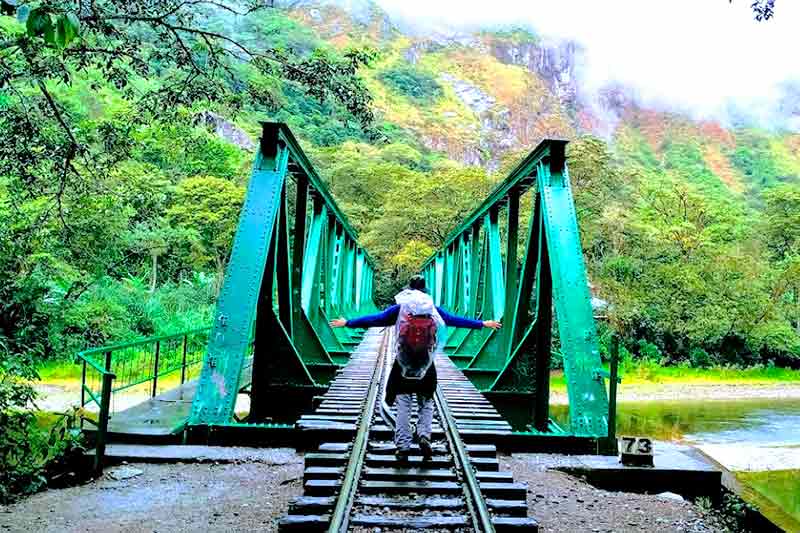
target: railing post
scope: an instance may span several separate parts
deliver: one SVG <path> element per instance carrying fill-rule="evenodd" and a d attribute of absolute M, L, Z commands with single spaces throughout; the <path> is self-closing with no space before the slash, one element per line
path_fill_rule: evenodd
<path fill-rule="evenodd" d="M 156 341 L 155 353 L 154 370 L 152 390 L 151 394 L 151 398 L 156 396 L 158 375 L 158 371 L 160 352 L 160 341 Z"/>
<path fill-rule="evenodd" d="M 181 386 L 185 381 L 186 370 L 187 348 L 187 341 L 188 335 L 183 335 L 182 354 L 181 378 Z"/>
<path fill-rule="evenodd" d="M 102 383 L 100 409 L 98 419 L 95 451 L 94 472 L 98 473 L 102 471 L 106 444 L 106 438 L 110 409 L 112 386 L 114 375 L 111 371 L 112 351 L 105 352 L 105 371 L 102 377 Z"/>
<path fill-rule="evenodd" d="M 95 473 L 101 473 L 103 466 L 103 462 L 106 445 L 106 437 L 108 425 L 110 406 L 112 383 L 114 375 L 110 373 L 104 373 L 101 397 L 101 402 L 97 430 L 94 469 Z"/>
<path fill-rule="evenodd" d="M 615 333 L 612 337 L 611 349 L 609 396 L 608 431 L 608 445 L 609 452 L 613 452 L 614 456 L 618 454 L 618 445 L 616 437 L 616 411 L 618 371 L 619 339 Z"/>
<path fill-rule="evenodd" d="M 81 396 L 80 405 L 82 409 L 85 405 L 85 393 L 86 379 L 87 363 L 84 358 L 82 361 L 82 366 L 81 389 Z"/>
<path fill-rule="evenodd" d="M 87 363 L 85 359 L 82 359 L 82 367 L 81 390 L 80 406 L 82 410 L 86 403 L 85 400 L 86 376 L 87 367 Z M 80 429 L 83 430 L 84 418 L 81 413 L 80 420 Z"/>

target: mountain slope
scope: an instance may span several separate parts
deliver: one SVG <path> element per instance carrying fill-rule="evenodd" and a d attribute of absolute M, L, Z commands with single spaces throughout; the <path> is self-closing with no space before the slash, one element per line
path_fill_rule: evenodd
<path fill-rule="evenodd" d="M 588 133 L 611 140 L 622 163 L 643 164 L 649 168 L 682 173 L 686 179 L 703 187 L 725 189 L 734 194 L 758 193 L 765 188 L 783 181 L 800 181 L 800 134 L 769 132 L 750 127 L 729 128 L 713 121 L 697 121 L 673 112 L 649 108 L 637 103 L 632 91 L 621 86 L 610 86 L 593 95 L 580 87 L 580 65 L 584 60 L 582 48 L 576 43 L 549 40 L 523 29 L 418 36 L 401 31 L 375 4 L 365 4 L 358 10 L 348 12 L 334 5 L 300 1 L 288 14 L 315 32 L 319 38 L 339 48 L 366 45 L 379 49 L 380 59 L 365 74 L 381 119 L 415 134 L 422 145 L 460 162 L 496 168 L 504 153 L 532 147 L 544 137 L 567 137 Z"/>

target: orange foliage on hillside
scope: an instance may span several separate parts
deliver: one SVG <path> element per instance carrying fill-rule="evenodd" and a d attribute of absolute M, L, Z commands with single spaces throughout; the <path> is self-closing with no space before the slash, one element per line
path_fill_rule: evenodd
<path fill-rule="evenodd" d="M 727 148 L 734 148 L 736 143 L 733 134 L 716 121 L 705 121 L 699 123 L 697 134 L 709 141 L 715 142 L 724 146 Z"/>
<path fill-rule="evenodd" d="M 626 113 L 624 119 L 632 126 L 638 129 L 654 153 L 660 154 L 663 144 L 668 132 L 672 127 L 671 117 L 659 111 L 637 108 L 629 108 Z"/>
<path fill-rule="evenodd" d="M 786 136 L 784 140 L 785 144 L 790 151 L 796 156 L 800 157 L 800 134 L 795 133 Z"/>
<path fill-rule="evenodd" d="M 729 160 L 721 151 L 718 145 L 708 144 L 703 149 L 703 157 L 706 164 L 711 171 L 730 189 L 738 193 L 743 193 L 745 188 L 740 175 L 732 166 Z"/>

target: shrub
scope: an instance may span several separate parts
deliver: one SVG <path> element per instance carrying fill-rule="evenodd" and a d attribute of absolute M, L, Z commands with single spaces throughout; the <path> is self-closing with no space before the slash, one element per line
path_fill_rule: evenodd
<path fill-rule="evenodd" d="M 30 409 L 35 398 L 35 394 L 30 382 L 37 378 L 32 361 L 23 355 L 9 353 L 0 341 L 0 504 L 7 503 L 18 495 L 32 493 L 44 487 L 52 476 L 69 469 L 74 455 L 84 452 L 79 439 L 71 431 L 75 421 L 74 413 L 63 415 L 53 424 L 42 429 L 37 422 L 36 416 Z"/>
<path fill-rule="evenodd" d="M 699 347 L 694 347 L 690 352 L 689 357 L 692 367 L 699 368 L 706 368 L 710 367 L 714 363 L 713 359 L 710 354 L 703 349 Z"/>
<path fill-rule="evenodd" d="M 442 96 L 443 92 L 442 88 L 432 75 L 410 67 L 395 67 L 395 68 L 384 71 L 379 74 L 378 79 L 386 85 L 396 91 L 412 99 L 420 102 L 425 101 L 430 102 Z"/>
<path fill-rule="evenodd" d="M 645 340 L 639 340 L 638 344 L 639 352 L 639 357 L 643 360 L 650 362 L 654 362 L 658 363 L 661 362 L 662 356 L 660 349 L 656 345 Z"/>
<path fill-rule="evenodd" d="M 51 481 L 67 473 L 72 473 L 77 464 L 77 460 L 85 451 L 80 434 L 75 431 L 77 416 L 75 412 L 60 414 L 54 422 L 41 427 L 32 411 L 5 411 L 0 414 L 0 503 L 8 503 L 19 496 L 36 492 L 46 487 Z"/>

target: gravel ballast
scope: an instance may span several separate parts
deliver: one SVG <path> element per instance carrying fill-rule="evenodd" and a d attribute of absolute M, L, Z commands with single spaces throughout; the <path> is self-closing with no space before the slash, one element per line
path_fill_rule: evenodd
<path fill-rule="evenodd" d="M 265 531 L 276 531 L 278 521 L 287 511 L 290 500 L 302 493 L 303 458 L 290 450 L 272 454 L 278 461 L 255 461 L 251 458 L 224 464 L 157 464 L 133 463 L 107 469 L 102 478 L 80 486 L 45 491 L 8 506 L 0 506 L 0 532 L 128 532 L 135 533 Z M 538 519 L 542 532 L 650 532 L 676 531 L 703 533 L 725 531 L 695 506 L 672 495 L 647 495 L 609 492 L 595 488 L 582 480 L 561 472 L 547 469 L 534 455 L 501 455 L 501 469 L 513 471 L 515 480 L 528 483 L 529 515 Z"/>
<path fill-rule="evenodd" d="M 540 463 L 535 455 L 518 454 L 513 456 L 501 455 L 501 468 L 513 471 L 515 480 L 528 483 L 528 499 L 529 515 L 539 520 L 541 532 L 592 532 L 596 533 L 645 532 L 660 533 L 668 531 L 691 533 L 721 532 L 726 530 L 718 526 L 712 517 L 704 515 L 695 505 L 669 494 L 660 496 L 606 491 L 594 487 L 582 480 L 559 471 L 549 470 Z M 569 457 L 564 458 L 569 463 Z"/>
<path fill-rule="evenodd" d="M 134 463 L 108 469 L 102 478 L 83 485 L 41 492 L 9 506 L 0 506 L 0 532 L 96 532 L 111 533 L 116 532 L 137 533 L 263 531 L 275 531 L 279 520 L 287 512 L 289 501 L 302 492 L 303 458 L 289 450 L 280 454 L 283 459 L 278 465 L 272 462 L 237 462 L 226 464 L 152 464 Z"/>

